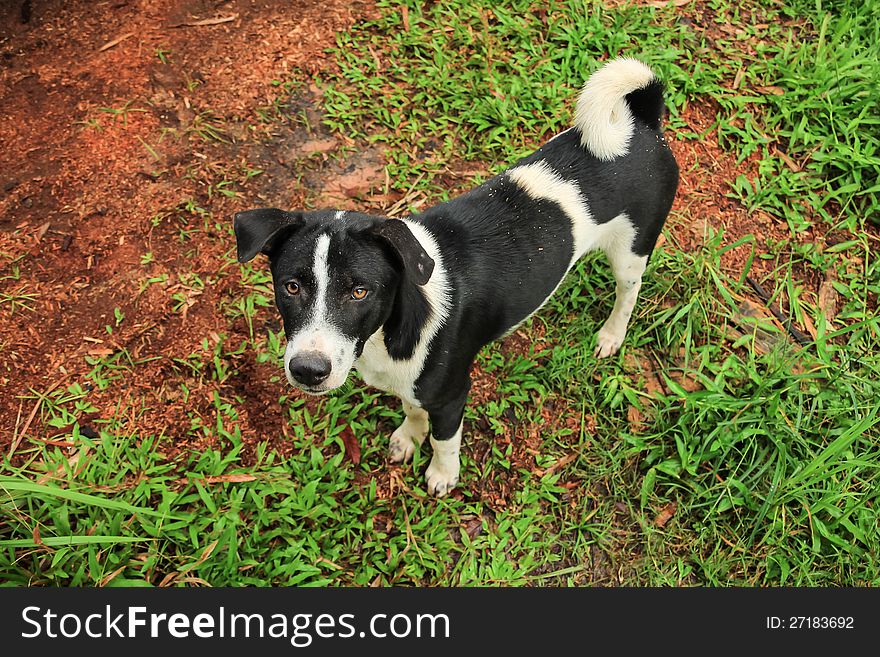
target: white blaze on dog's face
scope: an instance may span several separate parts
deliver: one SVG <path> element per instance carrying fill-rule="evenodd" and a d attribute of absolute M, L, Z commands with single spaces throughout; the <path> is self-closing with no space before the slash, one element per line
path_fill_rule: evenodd
<path fill-rule="evenodd" d="M 305 324 L 289 335 L 284 357 L 285 373 L 289 382 L 309 392 L 321 392 L 341 386 L 345 381 L 356 357 L 357 336 L 345 334 L 333 319 L 340 313 L 332 312 L 335 299 L 330 298 L 330 274 L 328 256 L 331 238 L 329 234 L 322 234 L 317 238 L 314 252 L 311 282 L 313 287 Z M 288 295 L 302 295 L 305 291 L 301 288 L 307 284 L 298 280 L 292 284 L 285 283 L 284 292 Z M 365 283 L 352 289 L 351 301 L 366 301 L 366 298 L 358 299 L 361 294 L 369 295 L 370 290 Z"/>
<path fill-rule="evenodd" d="M 255 210 L 237 214 L 235 225 L 240 261 L 247 261 L 261 251 L 269 256 L 277 306 L 282 316 L 287 342 L 284 358 L 285 375 L 290 383 L 311 394 L 321 394 L 344 384 L 355 361 L 361 354 L 367 340 L 389 320 L 398 304 L 398 292 L 402 285 L 426 282 L 431 273 L 433 262 L 403 222 L 353 213 L 322 211 L 311 213 L 288 213 L 277 210 Z"/>

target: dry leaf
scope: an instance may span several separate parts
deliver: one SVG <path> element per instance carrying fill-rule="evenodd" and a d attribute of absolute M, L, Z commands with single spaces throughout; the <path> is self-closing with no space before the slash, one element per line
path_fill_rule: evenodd
<path fill-rule="evenodd" d="M 345 570 L 343 567 L 330 560 L 323 557 L 319 556 L 316 563 L 324 563 L 329 565 L 339 570 Z"/>
<path fill-rule="evenodd" d="M 543 476 L 551 473 L 561 468 L 575 460 L 579 454 L 576 453 L 571 453 L 559 459 L 544 470 L 539 469 L 534 472 L 538 476 Z"/>
<path fill-rule="evenodd" d="M 181 574 L 177 572 L 172 572 L 174 573 L 169 573 L 165 575 L 158 585 L 159 588 L 169 587 L 173 581 Z"/>
<path fill-rule="evenodd" d="M 352 462 L 355 465 L 359 464 L 361 459 L 361 451 L 360 446 L 351 429 L 345 426 L 340 435 L 345 447 L 346 454 Z"/>
<path fill-rule="evenodd" d="M 645 426 L 643 415 L 639 409 L 634 406 L 629 406 L 627 413 L 627 419 L 630 426 L 630 430 L 634 433 L 639 433 L 644 430 Z"/>
<path fill-rule="evenodd" d="M 761 86 L 755 87 L 756 90 L 762 93 L 770 95 L 782 95 L 786 92 L 781 87 L 773 85 L 766 86 Z"/>
<path fill-rule="evenodd" d="M 38 242 L 41 241 L 49 229 L 51 221 L 47 221 L 38 228 L 36 236 Z"/>
<path fill-rule="evenodd" d="M 818 305 L 822 312 L 829 326 L 833 325 L 833 321 L 836 316 L 838 295 L 833 285 L 833 272 L 828 271 L 818 290 Z"/>
<path fill-rule="evenodd" d="M 803 315 L 803 323 L 806 330 L 813 340 L 817 340 L 817 331 L 813 322 L 810 316 L 805 312 Z"/>
<path fill-rule="evenodd" d="M 239 473 L 241 474 L 234 474 L 211 476 L 205 478 L 203 482 L 207 484 L 224 483 L 241 483 L 253 481 L 257 479 L 255 475 Z"/>
<path fill-rule="evenodd" d="M 776 152 L 777 156 L 785 163 L 792 172 L 801 172 L 801 167 L 795 162 L 785 153 L 777 149 Z"/>
<path fill-rule="evenodd" d="M 746 299 L 742 301 L 733 320 L 740 326 L 744 334 L 754 336 L 753 346 L 756 352 L 762 354 L 769 353 L 780 344 L 786 340 L 786 336 L 767 330 L 771 326 L 778 326 L 778 320 L 771 316 L 766 314 L 763 308 Z"/>
<path fill-rule="evenodd" d="M 206 547 L 199 559 L 194 563 L 192 567 L 198 566 L 206 561 L 208 557 L 212 554 L 217 545 L 218 545 L 219 539 L 216 539 Z"/>
<path fill-rule="evenodd" d="M 463 526 L 464 530 L 471 540 L 482 533 L 483 529 L 482 524 L 482 518 L 473 518 L 467 522 Z"/>
<path fill-rule="evenodd" d="M 677 508 L 676 502 L 669 502 L 657 515 L 654 522 L 656 526 L 661 528 L 665 526 L 674 515 Z"/>
<path fill-rule="evenodd" d="M 97 587 L 104 587 L 124 570 L 126 566 L 123 565 L 107 575 L 99 581 Z"/>
<path fill-rule="evenodd" d="M 744 76 L 744 68 L 740 67 L 735 76 L 733 83 L 731 87 L 732 90 L 737 90 L 741 83 Z"/>

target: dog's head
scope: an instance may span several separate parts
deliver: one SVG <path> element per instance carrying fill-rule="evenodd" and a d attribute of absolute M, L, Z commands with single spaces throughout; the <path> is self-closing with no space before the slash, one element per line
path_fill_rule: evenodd
<path fill-rule="evenodd" d="M 312 212 L 288 212 L 277 209 L 257 209 L 235 214 L 234 221 L 238 260 L 245 263 L 261 252 L 268 256 L 274 284 L 276 303 L 282 317 L 287 343 L 284 359 L 285 373 L 290 383 L 311 394 L 321 394 L 342 385 L 368 339 L 400 311 L 399 306 L 407 288 L 428 283 L 435 264 L 404 221 L 370 216 L 358 213 L 327 210 Z"/>

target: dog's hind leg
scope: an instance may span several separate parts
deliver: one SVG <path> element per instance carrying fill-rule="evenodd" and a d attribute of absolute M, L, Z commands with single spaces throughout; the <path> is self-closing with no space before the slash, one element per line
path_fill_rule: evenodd
<path fill-rule="evenodd" d="M 640 256 L 632 252 L 629 245 L 617 243 L 604 250 L 610 262 L 616 284 L 616 298 L 612 312 L 599 331 L 594 355 L 600 358 L 608 357 L 618 351 L 624 340 L 630 318 L 634 309 L 641 285 L 642 276 L 646 268 L 648 256 Z"/>
<path fill-rule="evenodd" d="M 404 421 L 393 433 L 390 440 L 389 453 L 390 462 L 397 463 L 409 462 L 412 458 L 417 444 L 422 445 L 429 432 L 429 415 L 427 411 L 404 400 L 403 407 L 406 417 Z"/>

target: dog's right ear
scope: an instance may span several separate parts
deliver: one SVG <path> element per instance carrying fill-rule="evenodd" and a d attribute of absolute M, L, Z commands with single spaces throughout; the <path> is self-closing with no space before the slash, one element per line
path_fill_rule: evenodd
<path fill-rule="evenodd" d="M 273 248 L 279 241 L 304 224 L 305 220 L 303 214 L 298 212 L 293 213 L 274 208 L 264 208 L 235 213 L 234 218 L 234 231 L 237 243 L 237 258 L 239 262 L 244 263 L 250 261 L 259 253 L 269 254 Z"/>

